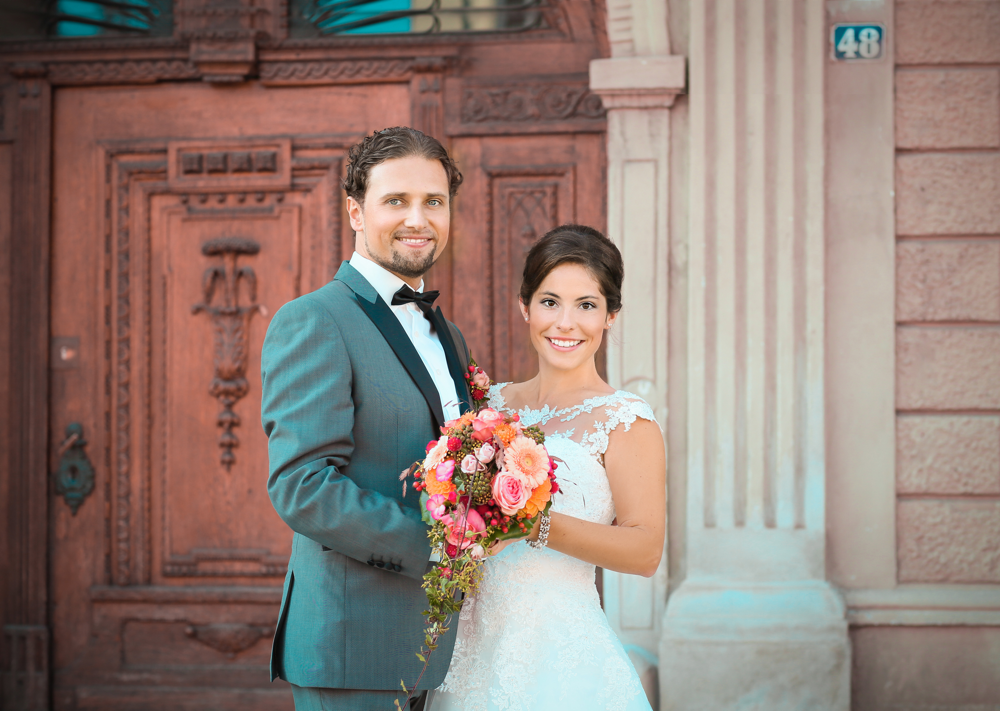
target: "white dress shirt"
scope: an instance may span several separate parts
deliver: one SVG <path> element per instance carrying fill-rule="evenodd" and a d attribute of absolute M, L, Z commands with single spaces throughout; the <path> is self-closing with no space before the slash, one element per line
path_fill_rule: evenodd
<path fill-rule="evenodd" d="M 414 346 L 432 379 L 441 400 L 442 409 L 446 420 L 452 420 L 460 416 L 459 400 L 454 382 L 449 372 L 445 353 L 437 334 L 433 332 L 429 321 L 415 304 L 411 303 L 392 306 L 392 297 L 405 282 L 401 279 L 374 262 L 354 251 L 349 263 L 369 282 L 396 317 Z M 424 286 L 422 281 L 416 292 L 423 292 Z"/>

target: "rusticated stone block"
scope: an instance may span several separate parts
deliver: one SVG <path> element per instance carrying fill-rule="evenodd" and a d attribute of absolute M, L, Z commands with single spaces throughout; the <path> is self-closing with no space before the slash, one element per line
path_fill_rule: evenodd
<path fill-rule="evenodd" d="M 951 2 L 898 2 L 895 8 L 896 64 L 975 63 L 1000 63 L 1000 3 L 996 0 L 970 0 Z"/>
<path fill-rule="evenodd" d="M 897 538 L 900 582 L 1000 583 L 1000 520 L 1000 500 L 905 500 L 899 502 L 897 508 Z"/>
<path fill-rule="evenodd" d="M 931 149 L 1000 147 L 1000 69 L 985 69 L 898 70 L 895 78 L 895 106 L 896 144 L 898 148 Z"/>
<path fill-rule="evenodd" d="M 962 154 L 898 154 L 896 163 L 897 235 L 968 234 L 1000 234 L 1000 153 L 966 153 Z"/>
<path fill-rule="evenodd" d="M 896 252 L 897 282 L 896 316 L 898 321 L 1000 321 L 1000 240 L 978 241 L 950 241 L 907 241 L 898 243 Z"/>
<path fill-rule="evenodd" d="M 902 410 L 1000 409 L 1000 327 L 915 327 L 899 326 L 896 333 L 897 355 L 897 407 Z"/>
<path fill-rule="evenodd" d="M 896 425 L 897 441 L 897 492 L 901 494 L 1000 494 L 1000 416 L 920 416 L 898 416 Z"/>

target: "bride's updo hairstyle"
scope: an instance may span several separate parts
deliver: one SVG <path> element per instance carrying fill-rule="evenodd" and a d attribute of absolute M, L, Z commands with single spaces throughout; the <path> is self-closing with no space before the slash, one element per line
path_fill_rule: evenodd
<path fill-rule="evenodd" d="M 609 315 L 617 313 L 622 307 L 621 293 L 624 275 L 624 265 L 620 251 L 611 240 L 594 228 L 567 223 L 551 230 L 532 246 L 526 257 L 519 296 L 526 308 L 532 297 L 549 273 L 562 264 L 578 264 L 586 268 L 598 284 L 607 302 Z"/>

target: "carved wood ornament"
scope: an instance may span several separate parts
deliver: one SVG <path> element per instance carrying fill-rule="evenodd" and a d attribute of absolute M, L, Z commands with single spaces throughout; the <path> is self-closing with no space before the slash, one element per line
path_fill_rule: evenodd
<path fill-rule="evenodd" d="M 229 472 L 236 460 L 232 450 L 240 445 L 238 438 L 232 430 L 240 424 L 240 418 L 231 408 L 248 393 L 248 382 L 245 377 L 248 353 L 248 330 L 250 319 L 258 311 L 256 274 L 250 266 L 237 267 L 239 255 L 254 255 L 260 251 L 260 244 L 250 239 L 235 237 L 225 237 L 206 242 L 202 247 L 203 255 L 222 257 L 222 266 L 209 267 L 203 275 L 203 303 L 192 306 L 192 313 L 207 312 L 211 317 L 215 338 L 215 374 L 208 392 L 224 406 L 216 422 L 223 430 L 219 437 L 219 446 L 222 450 L 220 462 Z M 250 305 L 239 306 L 239 284 L 246 282 Z M 212 304 L 219 283 L 222 287 L 221 304 Z"/>

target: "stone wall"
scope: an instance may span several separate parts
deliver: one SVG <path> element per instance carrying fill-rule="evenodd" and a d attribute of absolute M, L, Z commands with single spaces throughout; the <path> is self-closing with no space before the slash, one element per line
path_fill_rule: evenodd
<path fill-rule="evenodd" d="M 896 55 L 897 411 L 897 531 L 899 583 L 1000 583 L 1000 247 L 1000 1 L 934 3 L 900 0 L 896 6 Z"/>
<path fill-rule="evenodd" d="M 993 0 L 956 1 L 896 0 L 894 7 L 895 67 L 894 123 L 895 127 L 896 337 L 895 588 L 847 591 L 852 627 L 852 710 L 900 709 L 981 711 L 1000 708 L 1000 259 L 1000 2 Z"/>

